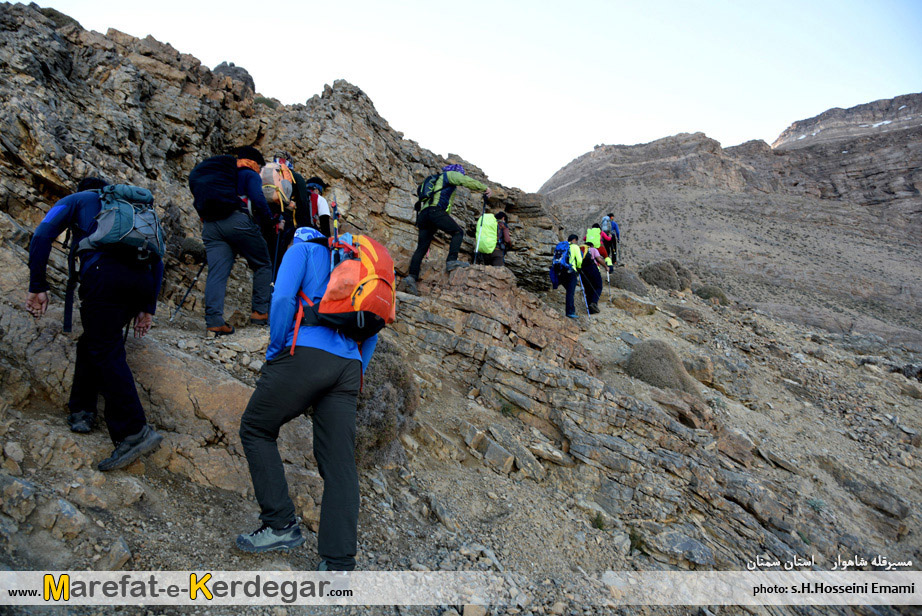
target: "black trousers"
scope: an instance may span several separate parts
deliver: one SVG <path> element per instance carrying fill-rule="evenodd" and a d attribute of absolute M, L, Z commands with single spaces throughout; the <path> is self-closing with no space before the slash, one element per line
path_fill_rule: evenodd
<path fill-rule="evenodd" d="M 285 228 L 280 233 L 276 233 L 275 228 L 263 229 L 262 234 L 268 248 L 272 271 L 272 281 L 274 282 L 281 262 L 294 236 L 295 229 L 293 221 L 289 218 L 286 218 Z"/>
<path fill-rule="evenodd" d="M 416 221 L 419 229 L 418 244 L 410 262 L 409 275 L 417 279 L 419 278 L 422 261 L 437 231 L 442 230 L 451 236 L 447 261 L 457 260 L 464 235 L 463 231 L 457 223 L 446 211 L 435 206 L 430 206 L 420 211 Z"/>
<path fill-rule="evenodd" d="M 318 552 L 333 570 L 352 570 L 355 566 L 359 501 L 359 487 L 355 460 L 356 406 L 361 380 L 361 361 L 342 358 L 322 350 L 296 346 L 294 356 L 285 352 L 265 365 L 257 386 L 241 419 L 240 436 L 247 459 L 256 497 L 261 510 L 260 520 L 278 530 L 295 518 L 295 508 L 291 500 L 277 443 L 281 426 L 311 409 L 314 437 L 313 450 L 324 485 L 318 539 Z"/>
<path fill-rule="evenodd" d="M 70 412 L 88 411 L 96 413 L 99 393 L 103 396 L 105 403 L 104 415 L 112 442 L 117 443 L 143 429 L 146 419 L 137 391 L 133 376 L 127 363 L 123 331 L 126 325 L 157 296 L 157 283 L 152 267 L 126 264 L 109 255 L 102 255 L 80 273 L 79 299 L 83 331 L 78 340 L 73 382 L 68 405 Z"/>
<path fill-rule="evenodd" d="M 602 277 L 597 265 L 588 255 L 584 260 L 580 273 L 588 304 L 597 303 L 602 293 Z"/>
<path fill-rule="evenodd" d="M 566 315 L 576 315 L 575 302 L 575 290 L 577 286 L 579 273 L 573 272 L 565 272 L 560 275 L 560 283 L 564 286 L 566 291 L 565 306 Z"/>
<path fill-rule="evenodd" d="M 613 263 L 617 262 L 616 256 L 617 248 L 617 241 L 616 237 L 612 234 L 612 239 L 607 241 L 602 240 L 605 247 L 609 257 L 611 257 Z"/>

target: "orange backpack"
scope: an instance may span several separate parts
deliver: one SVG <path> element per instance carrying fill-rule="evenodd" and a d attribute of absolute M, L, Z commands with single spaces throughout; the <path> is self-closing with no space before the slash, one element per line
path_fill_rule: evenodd
<path fill-rule="evenodd" d="M 296 316 L 294 334 L 290 354 L 294 354 L 300 325 L 322 325 L 340 332 L 360 343 L 378 332 L 387 324 L 394 323 L 396 316 L 396 300 L 394 266 L 392 259 L 384 246 L 368 236 L 354 235 L 351 243 L 331 238 L 318 238 L 310 241 L 328 246 L 340 260 L 332 270 L 329 282 L 319 304 L 315 304 L 300 290 L 298 294 L 300 299 Z"/>

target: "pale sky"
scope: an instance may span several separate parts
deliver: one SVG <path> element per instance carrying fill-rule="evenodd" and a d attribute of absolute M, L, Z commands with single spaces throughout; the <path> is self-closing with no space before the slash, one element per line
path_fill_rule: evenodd
<path fill-rule="evenodd" d="M 290 2 L 47 0 L 40 2 L 74 17 L 86 28 L 104 32 L 111 27 L 142 38 L 149 34 L 212 67 L 226 60 L 248 69 L 259 93 L 289 104 L 306 101 L 336 79 L 345 79 L 365 90 L 389 125 L 438 154 L 456 153 L 482 168 L 492 181 L 534 192 L 560 168 L 598 144 L 639 144 L 679 133 L 701 131 L 729 147 L 754 138 L 772 142 L 789 124 L 835 107 L 846 107 L 922 90 L 922 0 L 871 0 L 593 1 L 587 0 L 434 2 L 427 0 Z"/>

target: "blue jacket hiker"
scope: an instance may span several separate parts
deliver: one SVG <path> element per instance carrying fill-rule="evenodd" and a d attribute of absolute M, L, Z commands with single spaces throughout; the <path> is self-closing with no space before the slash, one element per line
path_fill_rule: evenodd
<path fill-rule="evenodd" d="M 108 471 L 128 465 L 141 455 L 157 447 L 163 437 L 148 426 L 131 371 L 126 360 L 123 330 L 134 318 L 135 337 L 142 337 L 150 329 L 163 274 L 163 265 L 159 258 L 145 261 L 111 250 L 102 249 L 80 251 L 79 288 L 80 312 L 83 331 L 78 340 L 73 381 L 68 404 L 70 430 L 80 433 L 91 432 L 96 421 L 98 396 L 102 395 L 105 401 L 105 419 L 110 436 L 116 447 L 112 455 L 97 466 L 99 470 Z M 97 178 L 87 178 L 80 183 L 81 191 L 59 200 L 50 210 L 36 229 L 30 248 L 30 278 L 27 309 L 37 319 L 45 313 L 48 303 L 46 271 L 53 240 L 69 228 L 73 248 L 97 229 L 96 217 L 102 208 L 98 190 L 106 186 L 106 182 Z"/>
<path fill-rule="evenodd" d="M 309 241 L 326 237 L 314 228 L 302 227 L 297 230 L 291 246 L 285 254 L 277 276 L 270 313 L 270 341 L 262 374 L 241 420 L 240 435 L 261 513 L 262 526 L 252 533 L 238 535 L 237 546 L 243 551 L 258 552 L 296 547 L 304 542 L 287 485 L 277 443 L 280 427 L 302 414 L 309 413 L 313 423 L 313 449 L 324 484 L 318 538 L 318 551 L 321 558 L 320 570 L 351 570 L 355 568 L 359 498 L 358 478 L 355 460 L 356 409 L 363 373 L 367 367 L 377 343 L 377 334 L 359 344 L 344 335 L 326 327 L 295 324 L 299 290 L 317 303 L 323 295 L 330 278 L 331 253 L 327 245 Z M 297 344 L 292 345 L 296 326 L 298 330 Z"/>

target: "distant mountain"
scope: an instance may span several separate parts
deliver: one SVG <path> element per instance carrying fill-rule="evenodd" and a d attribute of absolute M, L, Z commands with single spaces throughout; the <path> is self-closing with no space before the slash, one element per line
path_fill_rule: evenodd
<path fill-rule="evenodd" d="M 701 270 L 701 274 L 723 282 L 737 295 L 773 312 L 833 328 L 860 327 L 900 339 L 908 326 L 921 341 L 917 316 L 922 310 L 922 252 L 922 94 L 912 94 L 844 110 L 835 109 L 791 125 L 771 146 L 759 140 L 726 149 L 702 133 L 682 134 L 635 146 L 603 145 L 569 163 L 544 184 L 538 193 L 548 196 L 552 209 L 569 228 L 582 229 L 612 210 L 626 230 L 628 255 L 639 262 L 667 256 L 684 258 Z"/>
<path fill-rule="evenodd" d="M 889 99 L 884 99 L 846 109 L 833 108 L 813 118 L 795 122 L 778 137 L 771 146 L 776 149 L 791 149 L 823 143 L 835 142 L 856 137 L 875 136 L 894 131 L 899 131 L 922 126 L 922 94 L 911 94 Z"/>

